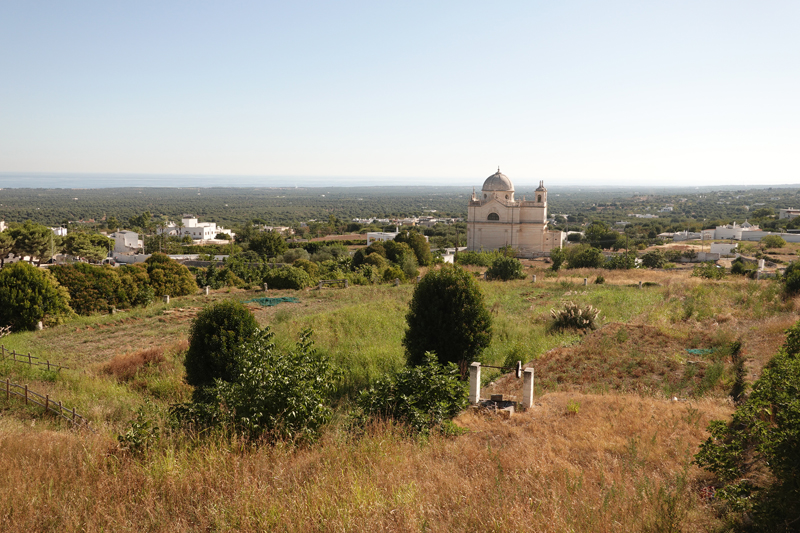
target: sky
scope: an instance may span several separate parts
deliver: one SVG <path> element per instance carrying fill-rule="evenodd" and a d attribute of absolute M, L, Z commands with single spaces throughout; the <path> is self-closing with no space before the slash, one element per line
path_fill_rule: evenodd
<path fill-rule="evenodd" d="M 330 178 L 330 185 L 347 184 L 349 179 L 385 184 L 478 185 L 498 167 L 518 185 L 545 180 L 546 185 L 677 185 L 800 184 L 800 1 L 496 1 L 229 1 L 51 1 L 3 0 L 0 4 L 0 173 L 178 174 L 230 176 L 223 185 L 236 185 L 236 176 L 270 176 L 294 185 L 303 177 Z"/>

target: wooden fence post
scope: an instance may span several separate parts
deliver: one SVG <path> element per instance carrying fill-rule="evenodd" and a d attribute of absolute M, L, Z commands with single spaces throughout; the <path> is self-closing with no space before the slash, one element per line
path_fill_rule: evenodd
<path fill-rule="evenodd" d="M 63 409 L 62 404 L 63 403 L 59 400 L 58 402 L 59 416 L 62 416 Z"/>
<path fill-rule="evenodd" d="M 10 381 L 7 377 L 6 382 L 6 397 L 7 401 L 10 401 Z"/>
<path fill-rule="evenodd" d="M 24 399 L 26 406 L 28 403 L 28 387 L 27 383 L 24 387 Z"/>
<path fill-rule="evenodd" d="M 50 371 L 50 363 L 48 359 L 46 363 L 47 365 L 47 370 Z"/>
<path fill-rule="evenodd" d="M 29 352 L 28 355 L 28 364 L 32 366 L 32 361 L 31 352 Z"/>
<path fill-rule="evenodd" d="M 45 415 L 49 409 L 49 394 L 45 396 Z"/>
<path fill-rule="evenodd" d="M 72 419 L 73 425 L 75 422 L 76 414 L 75 407 L 73 407 L 72 410 Z"/>

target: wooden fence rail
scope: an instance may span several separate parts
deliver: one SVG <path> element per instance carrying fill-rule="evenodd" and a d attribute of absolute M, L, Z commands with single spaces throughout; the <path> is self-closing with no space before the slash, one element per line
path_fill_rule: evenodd
<path fill-rule="evenodd" d="M 31 366 L 42 366 L 47 368 L 47 370 L 59 370 L 64 369 L 68 370 L 71 368 L 53 363 L 48 360 L 43 361 L 39 358 L 30 354 L 32 353 L 24 354 L 18 353 L 13 350 L 9 350 L 5 349 L 4 345 L 0 345 L 0 360 L 11 359 L 13 362 L 27 364 Z"/>
<path fill-rule="evenodd" d="M 77 426 L 84 427 L 94 432 L 88 420 L 76 412 L 75 408 L 70 409 L 63 406 L 61 401 L 52 400 L 48 395 L 42 395 L 29 389 L 28 385 L 22 386 L 12 382 L 7 378 L 5 381 L 5 392 L 6 400 L 9 401 L 13 395 L 23 399 L 26 405 L 32 403 L 40 406 L 44 408 L 46 412 L 51 412 L 62 418 L 71 422 Z"/>

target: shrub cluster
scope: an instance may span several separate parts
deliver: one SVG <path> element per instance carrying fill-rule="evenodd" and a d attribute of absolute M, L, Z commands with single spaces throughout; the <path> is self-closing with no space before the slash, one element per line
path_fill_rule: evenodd
<path fill-rule="evenodd" d="M 423 362 L 416 366 L 406 368 L 394 375 L 379 380 L 367 390 L 361 392 L 357 403 L 367 417 L 390 418 L 407 424 L 416 431 L 425 433 L 434 428 L 439 428 L 468 406 L 466 384 L 460 380 L 459 368 L 454 363 L 440 364 L 435 354 L 429 352 L 424 355 Z"/>
<path fill-rule="evenodd" d="M 0 270 L 0 327 L 10 326 L 13 331 L 34 329 L 38 321 L 46 323 L 56 323 L 73 312 L 69 305 L 70 295 L 47 270 L 39 269 L 28 263 L 17 262 Z"/>
<path fill-rule="evenodd" d="M 522 264 L 517 258 L 502 256 L 495 259 L 487 271 L 487 275 L 489 279 L 496 279 L 506 281 L 514 279 L 524 279 L 525 275 Z"/>

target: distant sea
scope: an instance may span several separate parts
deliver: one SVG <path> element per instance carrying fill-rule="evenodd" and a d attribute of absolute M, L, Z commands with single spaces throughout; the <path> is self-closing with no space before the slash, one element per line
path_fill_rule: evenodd
<path fill-rule="evenodd" d="M 0 188 L 84 189 L 105 188 L 152 187 L 204 188 L 217 187 L 338 187 L 400 186 L 407 185 L 464 186 L 469 185 L 468 180 L 454 180 L 444 183 L 440 180 L 432 180 L 428 178 L 330 177 L 310 176 L 306 177 L 286 176 L 240 176 L 129 174 L 90 174 L 68 173 L 61 174 L 0 172 Z"/>

